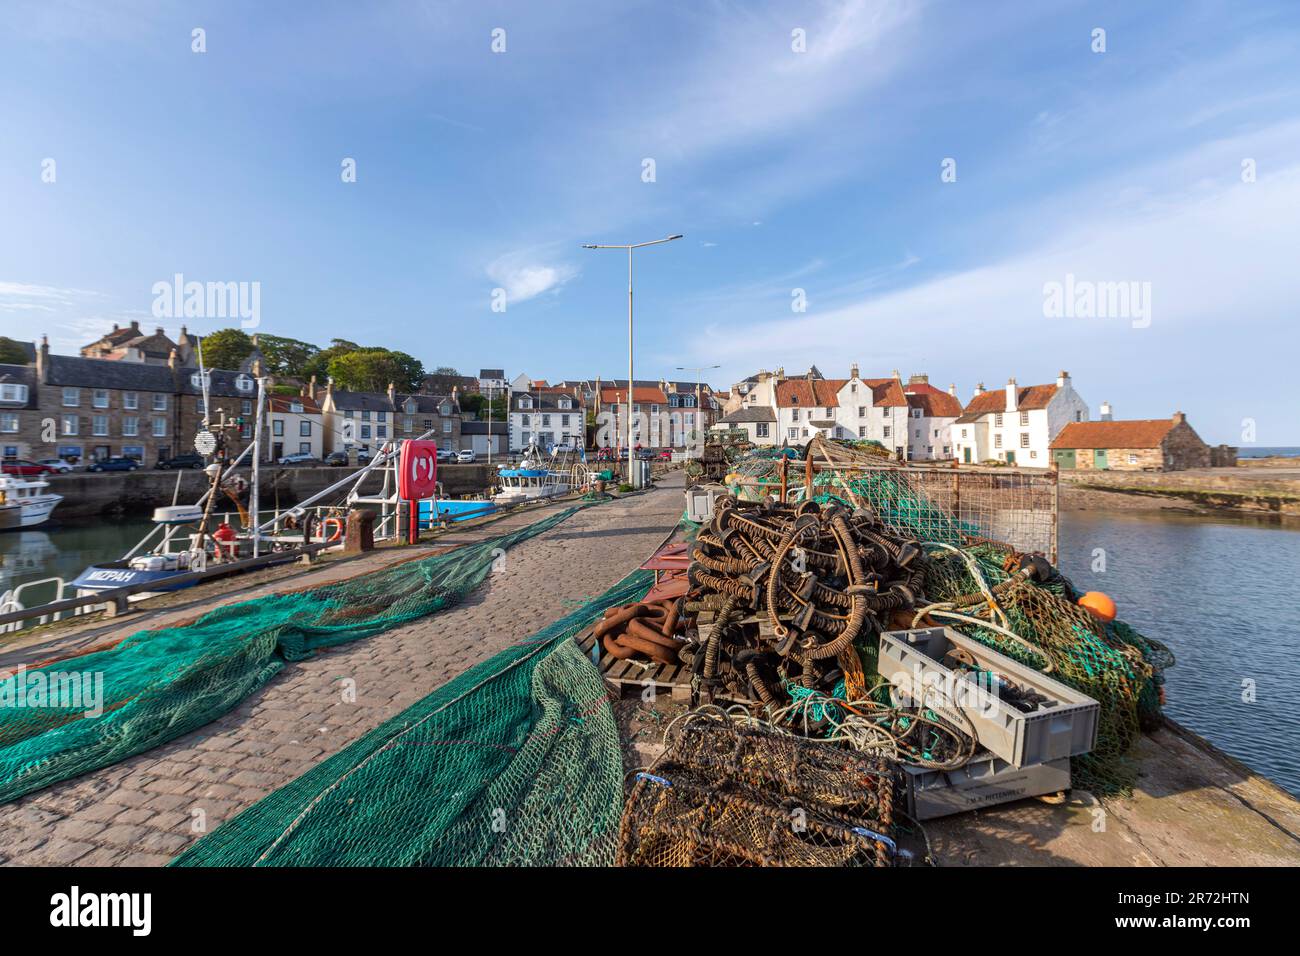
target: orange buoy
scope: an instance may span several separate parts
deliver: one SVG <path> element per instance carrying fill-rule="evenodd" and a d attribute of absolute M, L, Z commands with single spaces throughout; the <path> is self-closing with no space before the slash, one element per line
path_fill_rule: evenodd
<path fill-rule="evenodd" d="M 1116 618 L 1117 610 L 1115 602 L 1105 593 L 1094 591 L 1090 591 L 1081 596 L 1078 601 L 1079 605 L 1087 610 L 1102 621 L 1111 622 Z"/>

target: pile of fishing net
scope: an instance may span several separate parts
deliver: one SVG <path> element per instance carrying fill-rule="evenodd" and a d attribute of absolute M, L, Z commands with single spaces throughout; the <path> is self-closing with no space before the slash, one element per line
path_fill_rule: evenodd
<path fill-rule="evenodd" d="M 623 774 L 618 730 L 603 679 L 572 639 L 599 618 L 603 607 L 628 603 L 646 593 L 652 573 L 638 570 L 603 594 L 517 644 L 469 670 L 209 834 L 172 862 L 180 866 L 361 866 L 612 865 L 623 798 Z"/>
<path fill-rule="evenodd" d="M 665 733 L 666 751 L 647 771 L 639 774 L 627 802 L 619 832 L 618 864 L 628 866 L 891 866 L 897 850 L 892 834 L 896 767 L 891 761 L 706 713 L 692 712 Z"/>
<path fill-rule="evenodd" d="M 19 681 L 59 682 L 64 674 L 91 674 L 102 681 L 102 714 L 88 716 L 86 700 L 41 707 L 0 706 L 0 803 L 86 772 L 105 767 L 185 734 L 228 712 L 291 661 L 304 658 L 322 648 L 360 639 L 453 606 L 484 581 L 500 551 L 549 530 L 580 509 L 570 508 L 511 532 L 440 555 L 406 561 L 371 574 L 305 590 L 260 597 L 219 608 L 186 625 L 137 632 L 113 646 L 15 674 L 0 681 L 0 700 L 16 700 Z"/>

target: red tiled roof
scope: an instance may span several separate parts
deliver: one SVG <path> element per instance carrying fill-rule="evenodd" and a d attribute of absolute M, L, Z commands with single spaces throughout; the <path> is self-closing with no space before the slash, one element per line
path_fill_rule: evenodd
<path fill-rule="evenodd" d="M 956 418 L 962 415 L 962 406 L 956 397 L 927 385 L 929 391 L 918 394 L 914 392 L 908 393 L 906 397 L 909 408 L 921 408 L 924 416 L 933 418 L 946 417 Z"/>
<path fill-rule="evenodd" d="M 268 411 L 276 413 L 290 413 L 290 403 L 301 402 L 304 414 L 321 414 L 321 409 L 318 403 L 310 398 L 286 395 L 270 395 L 268 399 Z"/>
<path fill-rule="evenodd" d="M 895 378 L 878 378 L 876 379 L 863 379 L 864 384 L 871 388 L 873 393 L 873 404 L 877 407 L 907 407 L 907 400 L 901 382 Z"/>
<path fill-rule="evenodd" d="M 778 407 L 801 407 L 806 408 L 823 407 L 836 407 L 838 403 L 838 392 L 849 381 L 845 379 L 818 379 L 796 378 L 778 382 L 776 388 L 776 400 Z"/>
<path fill-rule="evenodd" d="M 1068 423 L 1049 447 L 1055 449 L 1098 449 L 1158 448 L 1176 423 L 1171 419 L 1153 420 L 1104 421 Z"/>
<path fill-rule="evenodd" d="M 636 386 L 633 391 L 633 403 L 638 404 L 651 404 L 668 405 L 668 399 L 663 390 L 657 387 Z M 625 404 L 627 400 L 626 389 L 602 386 L 600 400 L 602 404 Z"/>
<path fill-rule="evenodd" d="M 989 390 L 972 398 L 965 408 L 960 420 L 964 422 L 972 422 L 985 414 L 1006 412 L 1006 388 L 1002 387 Z M 1022 411 L 1046 409 L 1057 390 L 1056 384 L 1017 387 L 1017 410 Z"/>

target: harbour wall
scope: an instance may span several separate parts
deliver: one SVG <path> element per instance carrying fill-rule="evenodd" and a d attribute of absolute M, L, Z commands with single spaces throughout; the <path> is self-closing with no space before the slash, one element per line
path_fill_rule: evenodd
<path fill-rule="evenodd" d="M 200 470 L 141 470 L 132 472 L 78 473 L 47 477 L 51 491 L 65 497 L 53 514 L 55 520 L 84 520 L 102 516 L 150 513 L 155 507 L 172 504 L 179 474 L 181 487 L 175 501 L 184 505 L 197 501 L 209 485 L 207 476 Z M 265 510 L 295 504 L 345 478 L 351 472 L 347 467 L 263 467 L 260 479 L 260 506 Z M 449 498 L 483 493 L 488 486 L 490 470 L 485 463 L 439 465 L 437 476 Z M 382 490 L 382 472 L 376 471 L 367 477 L 362 493 L 373 494 Z M 228 500 L 217 505 L 221 511 Z"/>

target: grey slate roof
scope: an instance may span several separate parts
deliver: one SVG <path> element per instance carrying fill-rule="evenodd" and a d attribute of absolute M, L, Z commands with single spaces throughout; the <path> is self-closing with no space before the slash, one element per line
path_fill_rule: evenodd
<path fill-rule="evenodd" d="M 450 406 L 452 416 L 458 412 L 458 403 L 446 395 L 441 396 L 418 394 L 397 394 L 396 408 L 399 413 L 405 413 L 405 405 L 408 399 L 412 399 L 416 402 L 417 414 L 440 414 L 440 405 L 446 401 Z"/>
<path fill-rule="evenodd" d="M 159 392 L 175 392 L 176 384 L 170 367 L 138 363 L 50 354 L 48 358 L 48 386 L 59 386 Z"/>
<path fill-rule="evenodd" d="M 505 379 L 504 369 L 480 369 L 478 378 L 483 379 Z"/>
<path fill-rule="evenodd" d="M 209 381 L 208 393 L 211 398 L 230 397 L 244 399 L 256 399 L 256 380 L 249 374 L 231 370 L 208 369 Z M 186 394 L 202 395 L 202 384 L 197 381 L 198 369 L 186 369 L 179 376 L 180 391 Z M 252 382 L 252 388 L 240 390 L 236 382 L 241 378 L 247 382 Z"/>
<path fill-rule="evenodd" d="M 775 422 L 776 418 L 771 408 L 767 406 L 755 406 L 740 409 L 720 419 L 719 422 L 725 424 L 734 424 L 756 422 Z"/>
<path fill-rule="evenodd" d="M 581 400 L 569 394 L 550 392 L 537 393 L 529 392 L 527 393 L 516 393 L 511 396 L 510 410 L 524 413 L 540 411 L 542 412 L 580 413 L 584 410 Z M 561 408 L 558 403 L 561 398 L 567 398 L 570 402 L 570 408 Z M 525 398 L 531 400 L 531 407 L 525 408 L 520 406 L 520 401 Z"/>
<path fill-rule="evenodd" d="M 391 412 L 395 410 L 386 392 L 357 392 L 335 389 L 333 393 L 333 403 L 335 408 L 341 410 L 366 411 L 384 411 Z M 322 393 L 321 400 L 323 405 L 324 397 Z"/>
<path fill-rule="evenodd" d="M 489 423 L 485 421 L 464 421 L 461 427 L 462 435 L 488 435 L 488 429 Z M 504 436 L 508 435 L 507 423 L 497 420 L 490 422 L 492 434 Z"/>

